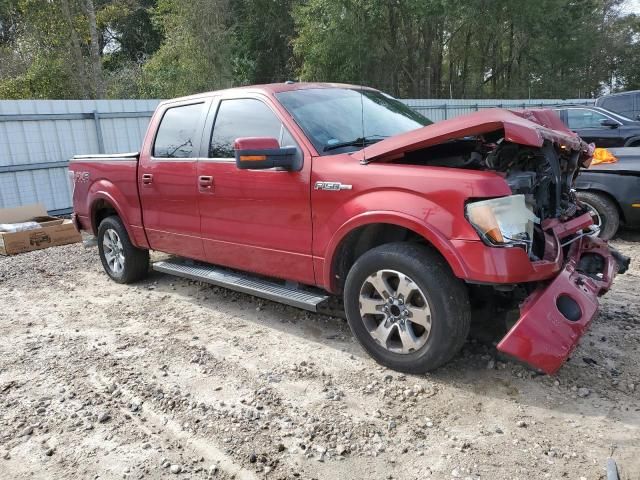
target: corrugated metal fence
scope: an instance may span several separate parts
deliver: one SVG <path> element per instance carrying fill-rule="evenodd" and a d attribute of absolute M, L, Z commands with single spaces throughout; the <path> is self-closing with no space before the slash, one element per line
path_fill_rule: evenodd
<path fill-rule="evenodd" d="M 70 212 L 71 200 L 67 172 L 68 159 L 77 154 L 110 153 L 137 151 L 140 147 L 149 119 L 159 100 L 75 100 L 71 101 L 53 100 L 20 100 L 16 101 L 0 101 L 0 208 L 12 207 L 38 202 L 43 204 L 53 214 Z M 487 108 L 524 108 L 528 106 L 545 106 L 563 103 L 594 103 L 583 100 L 443 100 L 408 99 L 403 101 L 432 120 L 438 121 Z"/>
<path fill-rule="evenodd" d="M 0 101 L 0 208 L 11 207 L 40 202 L 53 214 L 70 212 L 71 202 L 67 171 L 68 159 L 75 154 L 112 153 L 138 150 L 150 117 L 159 100 L 86 100 L 68 101 L 46 100 L 20 100 L 16 101 Z"/>
<path fill-rule="evenodd" d="M 546 107 L 561 104 L 568 104 L 591 105 L 595 103 L 595 100 L 576 99 L 563 100 L 557 99 L 537 99 L 515 100 L 493 99 L 476 100 L 466 99 L 407 99 L 402 101 L 427 117 L 434 121 L 439 121 L 456 117 L 465 114 L 489 108 L 521 109 L 528 108 Z"/>

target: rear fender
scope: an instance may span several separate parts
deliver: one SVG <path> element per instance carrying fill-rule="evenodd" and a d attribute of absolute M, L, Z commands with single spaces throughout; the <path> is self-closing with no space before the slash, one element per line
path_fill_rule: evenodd
<path fill-rule="evenodd" d="M 142 247 L 139 245 L 135 245 L 135 236 L 131 227 L 132 223 L 123 206 L 126 205 L 126 199 L 117 186 L 108 180 L 104 179 L 94 182 L 89 191 L 88 197 L 90 200 L 90 207 L 88 210 L 90 214 L 91 229 L 96 236 L 99 225 L 95 225 L 94 222 L 97 206 L 101 200 L 105 201 L 115 210 L 122 221 L 129 237 L 134 246 Z"/>

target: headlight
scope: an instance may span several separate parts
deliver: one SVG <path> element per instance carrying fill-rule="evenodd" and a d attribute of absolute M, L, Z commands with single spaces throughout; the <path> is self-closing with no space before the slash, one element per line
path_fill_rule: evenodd
<path fill-rule="evenodd" d="M 534 223 L 540 223 L 538 219 L 526 204 L 524 194 L 510 196 L 468 203 L 466 207 L 466 215 L 469 221 L 478 232 L 480 236 L 486 243 L 496 246 L 508 246 L 517 245 L 524 246 L 528 252 L 533 238 Z"/>

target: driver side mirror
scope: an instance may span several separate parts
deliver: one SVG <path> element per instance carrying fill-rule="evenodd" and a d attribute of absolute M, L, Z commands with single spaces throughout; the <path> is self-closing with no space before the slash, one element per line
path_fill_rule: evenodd
<path fill-rule="evenodd" d="M 600 123 L 602 126 L 612 128 L 616 128 L 620 125 L 617 122 L 611 119 L 605 119 L 600 122 Z"/>
<path fill-rule="evenodd" d="M 278 167 L 288 170 L 293 170 L 296 163 L 296 147 L 280 147 L 278 140 L 270 137 L 247 137 L 243 138 L 237 138 L 234 143 L 236 165 L 238 169 L 267 169 Z"/>

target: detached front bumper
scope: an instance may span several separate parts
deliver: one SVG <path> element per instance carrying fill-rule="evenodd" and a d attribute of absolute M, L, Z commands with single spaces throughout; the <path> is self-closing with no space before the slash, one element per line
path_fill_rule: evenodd
<path fill-rule="evenodd" d="M 572 243 L 563 268 L 553 280 L 533 292 L 520 307 L 521 317 L 498 345 L 497 349 L 549 374 L 556 373 L 576 347 L 579 340 L 591 323 L 598 310 L 598 298 L 609 290 L 617 271 L 625 271 L 629 261 L 598 238 L 584 236 Z M 561 223 L 549 228 L 558 242 L 574 233 L 565 229 Z M 583 269 L 586 263 L 599 265 L 598 272 L 582 273 L 578 268 Z"/>

